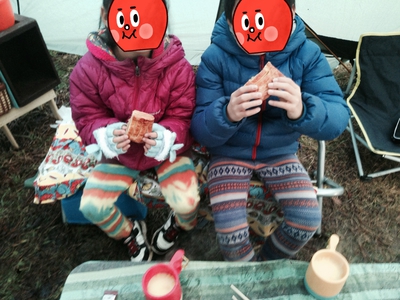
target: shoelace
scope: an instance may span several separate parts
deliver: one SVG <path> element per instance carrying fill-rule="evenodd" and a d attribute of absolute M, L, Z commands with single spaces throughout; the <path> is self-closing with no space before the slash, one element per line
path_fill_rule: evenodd
<path fill-rule="evenodd" d="M 169 241 L 171 242 L 175 240 L 178 235 L 180 231 L 181 230 L 174 225 L 171 225 L 167 230 L 165 234 L 165 238 Z"/>
<path fill-rule="evenodd" d="M 127 244 L 130 254 L 133 255 L 139 251 L 140 249 L 140 247 L 136 239 L 137 236 L 139 232 L 138 229 L 135 228 L 132 232 L 130 236 L 125 240 L 125 244 Z"/>
<path fill-rule="evenodd" d="M 135 239 L 132 239 L 128 244 L 128 249 L 131 255 L 135 255 L 140 249 L 137 244 Z"/>

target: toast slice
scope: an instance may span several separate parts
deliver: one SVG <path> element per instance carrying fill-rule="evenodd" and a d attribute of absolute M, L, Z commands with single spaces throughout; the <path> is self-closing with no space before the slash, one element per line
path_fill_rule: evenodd
<path fill-rule="evenodd" d="M 248 80 L 245 85 L 252 85 L 254 84 L 258 86 L 258 91 L 262 93 L 262 99 L 265 100 L 268 98 L 268 84 L 273 81 L 274 78 L 285 76 L 274 66 L 269 61 L 259 73 Z"/>
<path fill-rule="evenodd" d="M 152 131 L 152 127 L 154 122 L 154 116 L 150 114 L 136 110 L 134 110 L 128 122 L 127 127 L 127 133 L 130 140 L 136 143 L 144 143 L 143 138 L 145 134 Z"/>

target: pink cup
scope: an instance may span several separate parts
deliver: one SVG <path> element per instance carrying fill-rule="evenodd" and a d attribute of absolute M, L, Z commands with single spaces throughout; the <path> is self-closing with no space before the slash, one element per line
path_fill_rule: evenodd
<path fill-rule="evenodd" d="M 182 291 L 179 278 L 179 275 L 182 269 L 182 261 L 184 257 L 184 250 L 178 250 L 174 255 L 171 260 L 168 264 L 163 263 L 157 264 L 149 268 L 144 275 L 142 279 L 142 286 L 145 297 L 148 300 L 182 300 Z"/>

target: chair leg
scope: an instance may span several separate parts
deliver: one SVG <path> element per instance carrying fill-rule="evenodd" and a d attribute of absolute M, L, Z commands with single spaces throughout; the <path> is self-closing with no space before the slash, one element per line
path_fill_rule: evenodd
<path fill-rule="evenodd" d="M 49 105 L 54 117 L 58 120 L 62 120 L 62 118 L 59 114 L 58 112 L 58 108 L 54 100 L 55 99 L 51 99 L 48 103 L 49 103 Z"/>
<path fill-rule="evenodd" d="M 316 179 L 316 183 L 318 190 L 323 188 L 324 179 L 325 165 L 325 151 L 326 153 L 325 141 L 318 141 L 318 159 L 317 166 Z M 317 198 L 321 212 L 321 217 L 322 215 L 323 197 L 317 194 Z M 321 223 L 318 229 L 317 228 L 316 234 L 319 235 L 321 234 Z"/>
<path fill-rule="evenodd" d="M 368 174 L 368 176 L 364 176 L 363 180 L 364 179 L 370 179 L 386 175 L 397 172 L 400 172 L 400 167 L 396 167 L 398 168 L 394 168 L 382 171 L 371 173 Z M 387 159 L 389 158 L 384 156 L 382 156 Z"/>
<path fill-rule="evenodd" d="M 12 134 L 7 125 L 3 125 L 1 128 L 1 129 L 4 133 L 11 144 L 15 149 L 19 149 L 19 146 Z"/>
<path fill-rule="evenodd" d="M 361 143 L 364 146 L 368 149 L 369 149 L 369 147 L 365 140 L 360 136 L 354 132 L 354 128 L 352 122 L 352 117 L 349 121 L 348 127 L 346 129 L 350 132 L 354 151 L 358 170 L 360 179 L 365 181 L 370 180 L 374 178 L 382 176 L 400 171 L 400 167 L 396 167 L 394 168 L 376 172 L 372 173 L 365 174 L 362 165 L 361 158 L 359 153 L 358 146 L 357 142 Z M 400 158 L 388 155 L 381 155 L 381 157 L 390 160 L 398 162 L 400 162 Z"/>
<path fill-rule="evenodd" d="M 324 197 L 333 197 L 342 195 L 344 192 L 344 188 L 329 178 L 325 177 L 325 166 L 326 148 L 325 141 L 318 141 L 318 156 L 317 169 L 314 175 L 317 179 L 313 181 L 317 188 L 317 199 L 321 212 L 321 217 L 322 215 L 323 201 Z M 322 231 L 321 228 L 321 223 L 315 234 L 320 236 Z M 321 222 L 322 224 L 322 217 Z"/>
<path fill-rule="evenodd" d="M 352 122 L 352 117 L 351 117 L 348 124 L 348 128 L 347 128 L 351 135 L 352 145 L 353 143 L 353 148 L 356 160 L 358 170 L 360 179 L 361 178 L 364 178 L 364 173 L 360 156 L 358 149 L 357 141 L 356 136 Z"/>

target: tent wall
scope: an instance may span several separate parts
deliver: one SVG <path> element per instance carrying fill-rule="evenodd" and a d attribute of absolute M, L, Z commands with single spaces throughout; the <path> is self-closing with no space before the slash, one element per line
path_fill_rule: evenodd
<path fill-rule="evenodd" d="M 296 11 L 307 24 L 319 35 L 339 39 L 351 41 L 358 41 L 361 34 L 369 32 L 389 32 L 400 31 L 400 20 L 399 16 L 400 10 L 400 0 L 336 0 L 332 1 L 298 0 L 296 3 Z"/>
<path fill-rule="evenodd" d="M 400 0 L 387 0 L 383 1 L 375 0 L 344 0 L 326 1 L 300 0 L 296 2 L 296 11 L 309 28 L 307 34 L 310 39 L 319 44 L 324 53 L 332 52 L 337 56 L 343 59 L 354 59 L 359 38 L 363 34 L 370 32 L 400 32 L 400 20 L 397 15 L 400 11 Z M 330 51 L 326 50 L 325 45 Z M 318 39 L 314 36 L 317 35 Z"/>
<path fill-rule="evenodd" d="M 85 40 L 89 32 L 97 29 L 99 25 L 100 8 L 102 0 L 65 0 L 61 1 L 57 0 L 19 0 L 19 6 L 21 15 L 35 19 L 38 24 L 47 46 L 49 49 L 67 53 L 83 55 L 87 51 Z M 14 13 L 18 13 L 17 0 L 11 0 L 14 9 Z"/>
<path fill-rule="evenodd" d="M 18 13 L 18 3 L 19 1 L 20 14 L 29 17 L 34 18 L 38 23 L 47 46 L 51 50 L 74 54 L 83 55 L 87 50 L 85 42 L 88 33 L 99 29 L 100 11 L 102 0 L 19 0 L 11 0 L 12 5 L 15 13 Z M 215 0 L 168 0 L 169 18 L 168 33 L 175 34 L 180 38 L 185 49 L 186 57 L 192 65 L 197 65 L 200 61 L 201 55 L 209 44 L 211 32 L 214 25 L 218 9 L 219 2 Z"/>
<path fill-rule="evenodd" d="M 389 32 L 400 31 L 400 19 L 397 15 L 400 11 L 400 0 L 336 0 L 332 1 L 298 0 L 296 4 L 296 12 L 310 28 L 309 37 L 318 43 L 310 32 L 314 32 L 324 44 L 338 56 L 342 58 L 354 58 L 356 44 L 361 34 L 369 32 Z M 14 12 L 18 13 L 18 1 L 20 9 L 20 14 L 36 19 L 38 23 L 48 48 L 57 51 L 82 55 L 87 51 L 85 41 L 88 33 L 95 30 L 99 27 L 100 8 L 103 0 L 11 0 Z M 167 0 L 169 8 L 169 23 L 168 32 L 177 35 L 181 40 L 185 49 L 187 59 L 194 65 L 199 64 L 201 55 L 209 44 L 211 32 L 217 17 L 222 13 L 224 0 Z"/>

